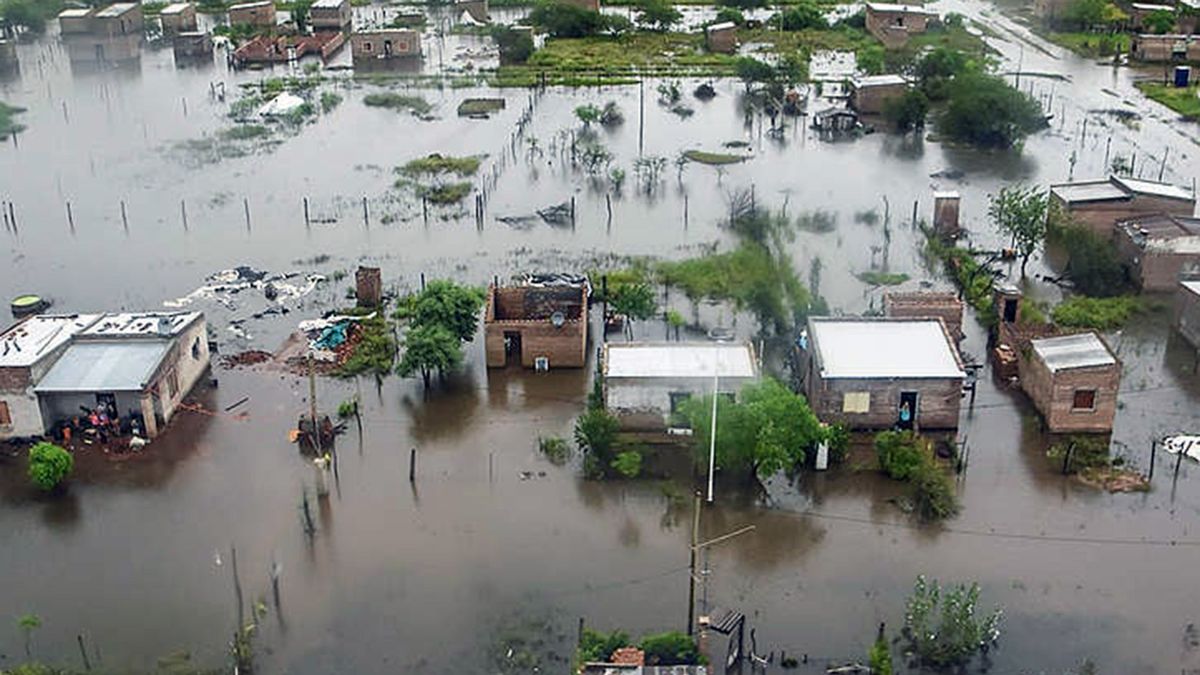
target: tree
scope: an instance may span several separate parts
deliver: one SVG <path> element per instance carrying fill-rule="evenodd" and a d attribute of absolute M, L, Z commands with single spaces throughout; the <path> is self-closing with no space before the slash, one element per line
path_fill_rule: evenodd
<path fill-rule="evenodd" d="M 22 27 L 34 34 L 44 33 L 48 18 L 53 17 L 61 7 L 61 4 L 39 0 L 0 0 L 0 26 Z"/>
<path fill-rule="evenodd" d="M 599 477 L 611 466 L 614 458 L 613 450 L 620 424 L 616 418 L 607 412 L 602 405 L 590 405 L 588 410 L 575 421 L 574 438 L 577 446 L 585 458 L 585 472 L 594 477 Z"/>
<path fill-rule="evenodd" d="M 610 28 L 610 23 L 602 13 L 563 2 L 542 1 L 536 6 L 528 17 L 531 24 L 555 37 L 562 38 L 580 38 L 599 34 Z"/>
<path fill-rule="evenodd" d="M 447 280 L 434 280 L 427 284 L 425 289 L 404 299 L 396 313 L 397 318 L 408 319 L 413 327 L 435 325 L 444 327 L 459 340 L 465 342 L 472 341 L 476 333 L 481 309 L 486 298 L 486 292 L 481 288 L 463 285 Z"/>
<path fill-rule="evenodd" d="M 464 361 L 460 340 L 444 326 L 435 324 L 413 326 L 407 333 L 404 340 L 405 351 L 397 368 L 397 373 L 404 377 L 410 377 L 420 373 L 425 388 L 429 388 L 432 373 L 436 371 L 441 375 L 458 367 Z"/>
<path fill-rule="evenodd" d="M 884 431 L 877 434 L 874 440 L 874 445 L 880 466 L 889 477 L 896 480 L 908 480 L 916 473 L 923 460 L 922 449 L 918 444 L 916 436 L 910 431 Z"/>
<path fill-rule="evenodd" d="M 977 63 L 968 59 L 967 55 L 958 50 L 943 46 L 939 46 L 926 53 L 916 64 L 915 73 L 919 87 L 930 100 L 945 100 L 949 94 L 948 86 L 951 80 L 965 72 L 978 70 Z"/>
<path fill-rule="evenodd" d="M 929 101 L 925 94 L 919 89 L 908 89 L 902 96 L 888 100 L 884 105 L 883 112 L 885 117 L 898 131 L 906 133 L 913 130 L 919 130 L 923 128 L 929 107 Z"/>
<path fill-rule="evenodd" d="M 588 628 L 584 628 L 579 640 L 578 653 L 578 663 L 595 662 L 606 662 L 610 659 L 613 652 L 619 649 L 630 645 L 630 639 L 628 634 L 618 630 L 611 633 L 606 633 Z"/>
<path fill-rule="evenodd" d="M 986 653 L 998 638 L 1001 612 L 997 609 L 982 617 L 976 617 L 980 591 L 978 584 L 962 585 L 942 589 L 936 580 L 929 581 L 921 575 L 915 582 L 914 589 L 907 601 L 904 628 L 902 634 L 907 640 L 913 653 L 923 665 L 939 668 L 965 665 L 978 653 Z"/>
<path fill-rule="evenodd" d="M 658 312 L 654 292 L 648 284 L 642 283 L 623 283 L 615 286 L 610 292 L 609 305 L 615 313 L 622 314 L 632 319 L 645 320 L 654 316 Z"/>
<path fill-rule="evenodd" d="M 726 7 L 719 8 L 713 21 L 714 24 L 725 23 L 733 23 L 736 25 L 741 26 L 745 24 L 745 16 L 740 10 L 734 7 Z"/>
<path fill-rule="evenodd" d="M 1015 89 L 1002 79 L 994 76 L 971 72 L 959 74 L 949 85 L 947 105 L 938 119 L 938 129 L 951 139 L 982 147 L 1009 148 L 1030 133 L 1045 127 L 1046 123 L 1039 103 L 1028 95 Z"/>
<path fill-rule="evenodd" d="M 590 127 L 590 124 L 599 120 L 602 110 L 594 104 L 585 104 L 575 107 L 574 112 L 575 116 L 583 123 L 585 128 Z"/>
<path fill-rule="evenodd" d="M 664 32 L 682 20 L 682 14 L 667 0 L 640 0 L 637 12 L 637 22 L 642 25 L 652 30 Z"/>
<path fill-rule="evenodd" d="M 1063 14 L 1064 20 L 1081 28 L 1090 29 L 1102 23 L 1104 16 L 1104 10 L 1108 0 L 1072 0 L 1067 6 Z"/>
<path fill-rule="evenodd" d="M 1155 10 L 1147 15 L 1143 20 L 1143 27 L 1154 34 L 1165 34 L 1170 32 L 1174 29 L 1176 21 L 1174 13 L 1168 10 Z"/>
<path fill-rule="evenodd" d="M 53 490 L 60 485 L 73 469 L 74 457 L 62 447 L 46 442 L 42 442 L 33 446 L 29 452 L 29 460 L 28 473 L 30 479 L 36 486 L 45 491 Z"/>
<path fill-rule="evenodd" d="M 491 28 L 491 34 L 498 47 L 501 62 L 505 64 L 518 64 L 526 62 L 536 49 L 532 38 L 528 32 L 516 30 L 511 27 L 502 25 L 496 25 Z"/>
<path fill-rule="evenodd" d="M 1031 256 L 1045 240 L 1047 223 L 1047 195 L 1038 188 L 1016 185 L 1003 187 L 998 194 L 990 196 L 988 214 L 1000 231 L 1008 235 L 1021 258 L 1021 276 L 1025 277 L 1027 264 Z"/>
<path fill-rule="evenodd" d="M 309 23 L 310 10 L 313 0 L 298 0 L 292 4 L 291 16 L 292 20 L 295 24 L 297 29 L 301 34 L 305 33 Z"/>
<path fill-rule="evenodd" d="M 650 665 L 670 666 L 677 665 L 700 665 L 706 662 L 695 641 L 689 636 L 677 631 L 669 631 L 664 633 L 644 635 L 637 646 L 645 653 L 645 664 Z"/>
<path fill-rule="evenodd" d="M 828 29 L 828 24 L 820 7 L 811 0 L 802 0 L 797 4 L 786 8 L 770 20 L 770 25 L 786 31 L 797 31 L 811 29 Z"/>
<path fill-rule="evenodd" d="M 642 463 L 642 453 L 636 450 L 629 450 L 618 453 L 611 463 L 611 468 L 624 477 L 630 479 L 635 478 L 640 474 Z"/>

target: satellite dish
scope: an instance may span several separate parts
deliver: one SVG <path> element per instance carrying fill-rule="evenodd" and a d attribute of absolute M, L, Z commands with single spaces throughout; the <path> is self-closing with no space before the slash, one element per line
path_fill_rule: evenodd
<path fill-rule="evenodd" d="M 566 321 L 566 316 L 560 311 L 555 311 L 550 318 L 551 323 L 557 328 L 563 327 Z"/>

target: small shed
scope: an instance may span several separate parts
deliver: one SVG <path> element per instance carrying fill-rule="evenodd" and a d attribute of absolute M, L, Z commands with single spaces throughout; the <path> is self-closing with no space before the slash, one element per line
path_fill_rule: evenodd
<path fill-rule="evenodd" d="M 883 112 L 888 102 L 904 95 L 909 88 L 909 82 L 904 77 L 894 74 L 884 74 L 884 75 L 864 76 L 856 78 L 851 82 L 850 106 L 861 114 L 879 115 Z"/>
<path fill-rule="evenodd" d="M 179 2 L 167 5 L 159 13 L 160 23 L 164 34 L 171 35 L 188 32 L 194 32 L 198 29 L 196 8 L 195 4 L 190 2 Z"/>
<path fill-rule="evenodd" d="M 1168 292 L 1177 288 L 1180 278 L 1200 272 L 1200 219 L 1170 215 L 1157 215 L 1118 221 L 1116 228 L 1116 247 L 1133 280 L 1143 290 Z"/>
<path fill-rule="evenodd" d="M 828 423 L 842 423 L 853 429 L 919 428 L 926 429 L 957 429 L 965 370 L 953 340 L 942 319 L 908 318 L 842 318 L 814 317 L 809 319 L 807 330 L 801 344 L 805 354 L 804 383 L 810 405 L 821 420 Z"/>
<path fill-rule="evenodd" d="M 250 2 L 233 5 L 228 10 L 228 18 L 230 25 L 245 25 L 261 27 L 273 27 L 277 24 L 276 15 L 276 8 L 273 0 L 259 0 L 261 1 Z"/>
<path fill-rule="evenodd" d="M 40 436 L 46 428 L 34 387 L 61 356 L 76 335 L 100 318 L 99 314 L 35 315 L 15 324 L 0 334 L 0 439 Z"/>
<path fill-rule="evenodd" d="M 907 43 L 910 35 L 924 33 L 931 18 L 938 15 L 917 4 L 903 4 L 866 2 L 865 23 L 867 31 L 877 38 L 888 48 L 898 48 Z"/>
<path fill-rule="evenodd" d="M 488 367 L 502 367 L 517 363 L 527 368 L 581 368 L 586 364 L 588 328 L 588 288 L 586 284 L 493 286 L 488 289 L 484 323 L 486 359 Z"/>
<path fill-rule="evenodd" d="M 1188 280 L 1180 282 L 1176 293 L 1175 308 L 1175 326 L 1185 340 L 1195 348 L 1200 351 L 1200 280 Z"/>
<path fill-rule="evenodd" d="M 705 27 L 705 44 L 708 51 L 718 53 L 733 54 L 737 48 L 737 25 L 732 22 L 722 22 Z"/>
<path fill-rule="evenodd" d="M 359 266 L 356 271 L 356 298 L 358 307 L 377 307 L 381 304 L 383 295 L 381 269 L 376 267 Z"/>
<path fill-rule="evenodd" d="M 960 194 L 956 191 L 938 191 L 933 193 L 934 201 L 933 228 L 940 237 L 955 238 L 960 234 Z"/>
<path fill-rule="evenodd" d="M 1191 62 L 1200 61 L 1200 37 L 1186 34 L 1169 34 L 1165 35 L 1149 34 L 1137 34 L 1131 42 L 1130 53 L 1134 59 L 1145 62 Z"/>
<path fill-rule="evenodd" d="M 60 29 L 60 34 L 64 36 L 88 34 L 92 31 L 91 17 L 95 9 L 91 8 L 69 8 L 61 11 L 57 16 Z"/>
<path fill-rule="evenodd" d="M 1115 175 L 1103 180 L 1089 180 L 1050 185 L 1050 201 L 1074 221 L 1107 240 L 1113 237 L 1115 223 L 1120 220 L 1150 215 L 1165 214 L 1191 217 L 1195 210 L 1195 197 L 1191 189 L 1170 184 Z"/>
<path fill-rule="evenodd" d="M 353 16 L 353 11 L 350 0 L 316 0 L 309 9 L 309 24 L 313 30 L 327 30 L 338 31 L 349 29 L 352 24 Z"/>
<path fill-rule="evenodd" d="M 1102 339 L 1093 332 L 1079 334 L 1033 339 L 1020 364 L 1020 384 L 1043 416 L 1047 430 L 1053 433 L 1102 433 L 1111 431 L 1116 410 L 1121 368 L 1120 363 Z"/>
<path fill-rule="evenodd" d="M 964 304 L 954 292 L 942 291 L 889 291 L 884 294 L 884 313 L 887 317 L 900 318 L 940 319 L 945 325 L 951 336 L 956 340 L 961 340 L 964 335 L 962 331 Z"/>
<path fill-rule="evenodd" d="M 622 428 L 629 430 L 660 431 L 667 428 L 683 403 L 693 397 L 712 395 L 714 384 L 720 394 L 734 396 L 745 385 L 758 380 L 758 366 L 753 347 L 746 343 L 684 342 L 658 343 L 606 343 L 603 348 L 600 371 L 606 408 L 620 419 Z"/>
<path fill-rule="evenodd" d="M 350 38 L 352 58 L 355 65 L 366 62 L 394 59 L 420 57 L 421 53 L 421 34 L 417 30 L 396 28 L 360 31 L 353 33 Z"/>
<path fill-rule="evenodd" d="M 816 112 L 812 118 L 812 128 L 819 132 L 833 134 L 851 132 L 859 127 L 858 116 L 853 110 L 842 108 L 830 108 Z"/>
<path fill-rule="evenodd" d="M 176 60 L 185 60 L 198 59 L 211 56 L 213 49 L 212 37 L 205 31 L 190 31 L 177 34 L 173 40 L 173 49 Z"/>

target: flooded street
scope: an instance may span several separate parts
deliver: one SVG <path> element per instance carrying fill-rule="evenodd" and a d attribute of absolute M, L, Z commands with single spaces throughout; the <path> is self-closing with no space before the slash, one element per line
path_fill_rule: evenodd
<path fill-rule="evenodd" d="M 301 319 L 314 318 L 344 298 L 359 262 L 381 266 L 385 287 L 418 288 L 421 275 L 480 284 L 521 271 L 585 269 L 610 256 L 686 257 L 703 245 L 733 241 L 719 223 L 735 191 L 753 188 L 758 202 L 793 215 L 822 211 L 834 215 L 833 232 L 800 232 L 788 248 L 803 279 L 820 259 L 820 291 L 836 314 L 878 309 L 883 295 L 855 275 L 883 268 L 946 286 L 926 265 L 911 214 L 931 218 L 933 190 L 959 190 L 965 226 L 981 248 L 999 243 L 986 217 L 987 195 L 1012 181 L 1043 185 L 1074 178 L 1104 176 L 1106 153 L 1137 156 L 1137 175 L 1191 185 L 1198 171 L 1197 128 L 1137 94 L 1131 70 L 1096 65 L 1043 42 L 981 2 L 942 0 L 931 8 L 963 13 L 1001 36 L 989 42 L 1035 97 L 1051 102 L 1052 128 L 1028 138 L 1021 153 L 987 153 L 884 132 L 836 143 L 819 140 L 799 117 L 778 140 L 765 133 L 770 121 L 742 114 L 739 80 L 717 80 L 711 102 L 692 98 L 698 79 L 679 83 L 693 115 L 683 119 L 657 102 L 656 85 L 530 91 L 467 86 L 402 89 L 434 105 L 429 119 L 363 104 L 364 95 L 404 86 L 331 70 L 322 86 L 345 99 L 310 123 L 235 152 L 179 146 L 226 130 L 239 86 L 299 71 L 228 71 L 223 64 L 177 69 L 170 50 L 144 50 L 138 65 L 93 74 L 75 71 L 53 37 L 19 47 L 22 74 L 0 82 L 0 100 L 29 109 L 19 120 L 29 128 L 0 148 L 0 198 L 13 203 L 17 231 L 0 234 L 0 297 L 40 293 L 60 312 L 155 309 L 195 291 L 212 272 L 236 266 L 329 277 L 316 291 L 287 303 L 288 315 L 257 317 L 247 297 L 225 307 L 202 302 L 224 355 L 250 348 L 273 351 Z M 34 495 L 16 458 L 0 457 L 0 669 L 24 655 L 15 616 L 35 612 L 44 622 L 32 637 L 35 657 L 78 665 L 77 634 L 110 666 L 153 667 L 158 657 L 185 648 L 199 664 L 222 664 L 235 623 L 231 546 L 248 599 L 262 599 L 266 610 L 257 644 L 263 673 L 489 673 L 504 672 L 506 635 L 538 636 L 545 672 L 567 673 L 579 616 L 596 628 L 645 632 L 685 628 L 691 487 L 687 483 L 583 481 L 577 459 L 557 467 L 537 451 L 538 436 L 570 434 L 590 387 L 590 372 L 486 370 L 481 336 L 467 346 L 467 369 L 425 398 L 418 379 L 320 380 L 323 410 L 361 393 L 364 425 L 338 437 L 338 484 L 327 500 L 312 495 L 313 468 L 286 436 L 307 406 L 307 380 L 277 370 L 213 368 L 220 385 L 198 392 L 208 414 L 181 414 L 145 455 L 118 463 L 83 455 L 65 500 Z M 1004 622 L 989 674 L 1065 673 L 1090 659 L 1101 673 L 1176 673 L 1200 669 L 1200 650 L 1186 640 L 1187 626 L 1200 623 L 1200 592 L 1192 578 L 1200 562 L 1200 469 L 1185 462 L 1176 485 L 1162 455 L 1149 493 L 1107 494 L 1058 474 L 1025 396 L 993 380 L 985 367 L 974 404 L 958 431 L 970 446 L 970 468 L 959 483 L 961 514 L 939 527 L 920 527 L 892 501 L 902 488 L 873 471 L 841 470 L 769 480 L 765 496 L 718 484 L 717 504 L 702 515 L 702 540 L 751 523 L 757 531 L 712 550 L 706 603 L 745 611 L 763 652 L 809 656 L 800 673 L 863 658 L 881 621 L 897 631 L 915 577 L 982 584 L 984 606 L 1003 606 Z M 1192 372 L 1192 355 L 1159 311 L 1111 340 L 1124 366 L 1114 446 L 1135 467 L 1148 467 L 1151 438 L 1200 429 L 1200 380 Z M 395 186 L 395 167 L 431 153 L 485 155 L 476 183 L 488 192 L 482 228 L 468 207 L 434 207 L 426 220 L 419 199 Z M 594 132 L 629 178 L 606 212 L 607 183 L 570 167 L 575 106 L 610 101 L 625 111 L 624 125 Z M 730 141 L 748 142 L 751 160 L 721 168 L 674 162 L 685 149 L 717 151 Z M 574 227 L 504 223 L 573 199 L 578 213 Z M 483 121 L 455 115 L 461 100 L 503 96 L 507 108 Z M 633 168 L 638 156 L 667 158 L 661 178 L 648 195 Z M 484 50 L 484 39 L 450 35 L 441 58 Z M 969 319 L 964 351 L 984 362 L 986 335 Z M 1135 129 L 1098 110 L 1126 108 L 1142 116 Z M 661 321 L 637 325 L 638 338 L 663 339 Z M 305 494 L 317 524 L 311 541 L 302 526 Z M 273 562 L 282 567 L 278 608 L 268 579 Z M 416 481 L 408 483 L 409 448 L 417 448 Z M 712 323 L 733 321 L 718 308 L 703 308 Z M 224 411 L 245 396 L 245 420 Z M 434 43 L 424 66 L 436 73 L 439 57 Z M 880 223 L 855 216 L 874 209 Z"/>

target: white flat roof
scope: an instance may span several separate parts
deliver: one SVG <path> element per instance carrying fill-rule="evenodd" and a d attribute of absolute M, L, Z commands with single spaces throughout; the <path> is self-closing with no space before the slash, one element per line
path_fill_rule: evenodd
<path fill-rule="evenodd" d="M 715 367 L 717 376 L 724 378 L 753 378 L 758 376 L 752 346 L 744 343 L 683 343 L 610 343 L 605 346 L 604 375 L 611 378 L 713 378 Z"/>
<path fill-rule="evenodd" d="M 815 349 L 822 377 L 830 379 L 857 378 L 867 379 L 888 378 L 964 378 L 965 374 L 956 353 L 940 321 L 924 319 L 811 318 L 808 323 L 810 348 Z"/>
<path fill-rule="evenodd" d="M 242 10 L 262 7 L 269 5 L 273 5 L 273 0 L 261 0 L 261 1 L 242 3 L 230 6 L 227 11 Z"/>
<path fill-rule="evenodd" d="M 61 11 L 57 16 L 57 18 L 85 18 L 90 16 L 94 9 L 84 8 L 69 8 Z"/>
<path fill-rule="evenodd" d="M 732 29 L 736 29 L 736 24 L 732 22 L 723 22 L 708 26 L 705 30 L 706 32 L 717 31 Z"/>
<path fill-rule="evenodd" d="M 1174 12 L 1175 7 L 1169 5 L 1150 3 L 1143 3 L 1133 2 L 1130 6 L 1135 9 L 1145 11 L 1163 11 Z"/>
<path fill-rule="evenodd" d="M 1068 369 L 1116 365 L 1116 360 L 1102 340 L 1093 332 L 1079 334 L 1031 340 L 1031 347 L 1052 373 Z"/>
<path fill-rule="evenodd" d="M 348 2 L 348 0 L 316 0 L 311 6 L 311 8 L 326 9 L 338 9 L 344 4 Z"/>
<path fill-rule="evenodd" d="M 1125 199 L 1129 197 L 1129 192 L 1110 181 L 1101 179 L 1102 180 L 1083 181 L 1051 185 L 1051 192 L 1067 203 L 1073 203 Z"/>
<path fill-rule="evenodd" d="M 1176 185 L 1126 177 L 1113 176 L 1111 180 L 1115 183 L 1122 186 L 1131 191 L 1139 193 L 1190 201 L 1194 200 L 1194 196 L 1190 190 Z"/>
<path fill-rule="evenodd" d="M 97 12 L 94 16 L 100 18 L 113 18 L 118 17 L 139 7 L 139 3 L 117 3 L 108 6 Z"/>
<path fill-rule="evenodd" d="M 15 325 L 0 335 L 0 367 L 27 367 L 36 363 L 70 340 L 72 336 L 86 328 L 100 318 L 100 314 L 85 314 L 81 315 L 37 315 Z"/>
<path fill-rule="evenodd" d="M 853 84 L 857 87 L 886 86 L 901 85 L 907 85 L 907 80 L 903 77 L 896 74 L 880 74 L 882 75 L 861 76 L 854 79 Z"/>
<path fill-rule="evenodd" d="M 1196 280 L 1194 281 L 1185 281 L 1181 282 L 1182 287 L 1191 293 L 1200 296 L 1200 280 Z"/>
<path fill-rule="evenodd" d="M 180 2 L 167 5 L 159 13 L 169 15 L 183 12 L 193 5 L 188 2 Z"/>
<path fill-rule="evenodd" d="M 199 312 L 141 312 L 132 313 L 108 314 L 79 334 L 84 337 L 127 337 L 150 336 L 174 336 L 181 332 L 196 319 L 203 315 Z M 160 322 L 163 328 L 160 332 Z"/>
<path fill-rule="evenodd" d="M 890 3 L 885 3 L 867 2 L 866 6 L 873 11 L 888 12 L 895 12 L 916 13 L 930 15 L 935 15 L 936 13 L 926 9 L 922 6 Z"/>

